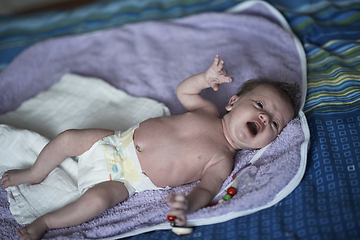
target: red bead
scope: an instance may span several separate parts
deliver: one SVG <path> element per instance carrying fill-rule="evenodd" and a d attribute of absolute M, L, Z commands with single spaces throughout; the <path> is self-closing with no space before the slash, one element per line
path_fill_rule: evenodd
<path fill-rule="evenodd" d="M 227 193 L 231 195 L 232 196 L 234 196 L 236 193 L 237 192 L 235 188 L 234 187 L 230 187 L 227 189 Z"/>
<path fill-rule="evenodd" d="M 168 215 L 167 218 L 168 222 L 169 220 L 170 222 L 175 221 L 176 217 L 177 216 L 172 216 Z"/>
<path fill-rule="evenodd" d="M 217 205 L 217 204 L 218 203 L 214 202 L 210 204 L 210 207 Z"/>

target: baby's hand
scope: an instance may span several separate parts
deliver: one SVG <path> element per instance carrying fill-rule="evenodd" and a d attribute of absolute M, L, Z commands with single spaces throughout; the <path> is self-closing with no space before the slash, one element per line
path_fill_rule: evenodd
<path fill-rule="evenodd" d="M 224 65 L 224 61 L 220 59 L 219 54 L 216 54 L 213 64 L 210 67 L 204 74 L 204 76 L 205 80 L 214 91 L 217 91 L 222 83 L 225 83 L 232 82 L 234 78 L 226 76 L 227 72 L 227 70 L 223 69 Z"/>
<path fill-rule="evenodd" d="M 178 194 L 177 195 L 173 194 L 170 194 L 166 199 L 167 202 L 170 203 L 170 207 L 173 209 L 167 212 L 168 216 L 174 216 L 176 217 L 175 222 L 177 226 L 185 226 L 186 224 L 186 215 L 188 207 L 188 203 L 186 197 L 186 196 Z"/>

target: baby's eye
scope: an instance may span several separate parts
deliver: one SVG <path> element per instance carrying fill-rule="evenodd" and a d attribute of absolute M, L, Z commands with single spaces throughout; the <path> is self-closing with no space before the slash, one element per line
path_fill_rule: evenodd
<path fill-rule="evenodd" d="M 275 121 L 273 121 L 273 125 L 277 128 L 278 128 L 278 123 Z"/>
<path fill-rule="evenodd" d="M 262 110 L 263 108 L 263 104 L 261 102 L 257 102 L 257 104 Z"/>

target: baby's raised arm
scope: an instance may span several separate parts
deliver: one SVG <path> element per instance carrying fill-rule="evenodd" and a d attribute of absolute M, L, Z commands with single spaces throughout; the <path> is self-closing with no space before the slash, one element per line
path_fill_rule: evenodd
<path fill-rule="evenodd" d="M 187 111 L 194 111 L 206 107 L 214 107 L 216 108 L 214 104 L 206 100 L 200 96 L 201 90 L 211 87 L 215 91 L 217 91 L 222 83 L 232 82 L 234 78 L 226 76 L 227 72 L 224 68 L 224 61 L 220 59 L 219 55 L 216 54 L 213 64 L 205 72 L 194 75 L 186 79 L 179 84 L 177 88 L 177 94 L 178 98 Z"/>

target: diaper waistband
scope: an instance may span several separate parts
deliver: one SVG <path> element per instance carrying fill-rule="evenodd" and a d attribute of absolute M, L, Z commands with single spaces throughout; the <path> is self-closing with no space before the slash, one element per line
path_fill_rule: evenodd
<path fill-rule="evenodd" d="M 121 132 L 117 131 L 114 135 L 106 137 L 102 139 L 102 143 L 104 148 L 105 157 L 110 176 L 110 180 L 115 180 L 124 178 L 127 181 L 132 184 L 139 182 L 143 180 L 141 174 L 142 170 L 136 154 L 134 156 L 132 149 L 134 148 L 133 143 L 133 133 L 137 126 L 136 126 L 129 129 L 125 132 Z"/>

